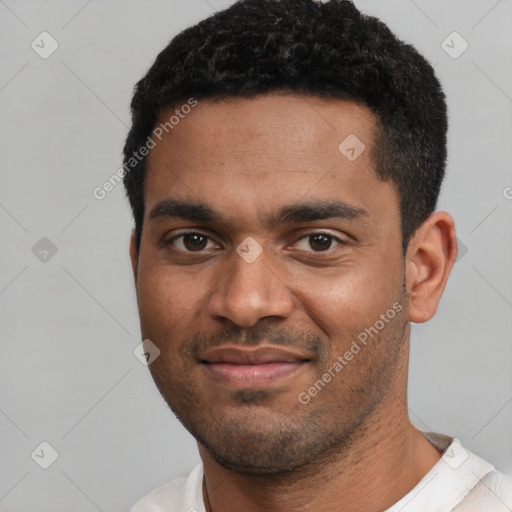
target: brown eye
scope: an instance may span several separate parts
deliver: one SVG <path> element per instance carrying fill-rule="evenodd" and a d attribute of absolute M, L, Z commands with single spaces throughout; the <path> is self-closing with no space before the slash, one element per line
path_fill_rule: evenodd
<path fill-rule="evenodd" d="M 333 240 L 333 237 L 328 235 L 322 234 L 318 234 L 314 235 L 308 236 L 309 240 L 309 244 L 311 248 L 315 251 L 325 251 L 331 248 Z"/>
<path fill-rule="evenodd" d="M 347 245 L 344 241 L 335 236 L 328 233 L 317 232 L 315 233 L 311 233 L 301 237 L 294 245 L 296 249 L 306 252 L 315 252 L 317 253 L 326 252 L 341 245 Z"/>
<path fill-rule="evenodd" d="M 187 250 L 193 251 L 198 250 L 203 250 L 206 246 L 207 241 L 207 237 L 199 234 L 192 234 L 188 235 L 183 235 L 183 244 Z"/>
<path fill-rule="evenodd" d="M 201 233 L 196 232 L 186 233 L 173 237 L 168 243 L 180 251 L 187 252 L 200 252 L 206 249 L 212 248 L 212 243 L 214 247 L 216 244 L 207 236 Z"/>

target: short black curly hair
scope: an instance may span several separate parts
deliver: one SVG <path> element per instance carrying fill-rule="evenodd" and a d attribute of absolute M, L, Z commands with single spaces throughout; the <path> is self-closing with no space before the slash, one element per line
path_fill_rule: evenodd
<path fill-rule="evenodd" d="M 311 0 L 239 0 L 228 8 L 179 33 L 158 56 L 146 75 L 136 84 L 131 104 L 132 124 L 124 148 L 124 183 L 134 217 L 136 244 L 140 247 L 144 213 L 144 182 L 146 171 L 146 158 L 132 159 L 148 141 L 163 110 L 195 98 L 251 97 L 280 90 L 330 99 L 349 99 L 365 105 L 378 117 L 378 131 L 373 150 L 376 172 L 380 179 L 394 181 L 400 198 L 402 241 L 404 254 L 413 233 L 435 209 L 446 166 L 447 114 L 445 96 L 432 67 L 412 46 L 401 41 L 379 19 L 362 14 L 349 0 L 330 0 L 324 3 Z"/>

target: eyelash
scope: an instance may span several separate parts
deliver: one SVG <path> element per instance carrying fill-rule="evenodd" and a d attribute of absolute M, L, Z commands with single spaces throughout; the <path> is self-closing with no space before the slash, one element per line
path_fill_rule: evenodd
<path fill-rule="evenodd" d="M 310 238 L 310 237 L 322 235 L 330 238 L 333 242 L 337 242 L 337 244 L 334 248 L 332 247 L 324 251 L 306 251 L 304 252 L 315 254 L 329 254 L 338 247 L 348 245 L 347 242 L 325 231 L 314 231 L 301 235 L 294 244 L 302 240 Z M 193 235 L 198 235 L 206 238 L 212 242 L 212 238 L 208 235 L 199 231 L 192 230 L 190 231 L 186 231 L 172 237 L 164 243 L 167 246 L 172 246 L 175 241 L 186 236 Z M 190 254 L 204 255 L 204 249 L 200 251 L 191 251 L 175 248 L 174 249 L 183 253 Z"/>

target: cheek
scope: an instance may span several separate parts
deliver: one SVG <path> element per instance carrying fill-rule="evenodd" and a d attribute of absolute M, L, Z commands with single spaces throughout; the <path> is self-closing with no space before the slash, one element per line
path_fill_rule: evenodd
<path fill-rule="evenodd" d="M 387 264 L 379 257 L 372 261 L 368 260 L 363 264 L 354 259 L 351 264 L 336 269 L 328 273 L 322 274 L 313 269 L 302 275 L 294 288 L 294 292 L 300 302 L 305 309 L 305 313 L 319 326 L 334 343 L 341 339 L 345 340 L 372 325 L 400 298 L 402 285 L 402 272 L 399 260 L 395 259 L 393 263 Z"/>
<path fill-rule="evenodd" d="M 137 292 L 139 312 L 143 336 L 150 339 L 162 349 L 165 345 L 170 345 L 169 340 L 179 332 L 191 325 L 203 298 L 205 294 L 198 281 L 180 272 L 172 272 L 170 268 L 162 266 L 146 270 L 139 273 L 138 288 Z"/>

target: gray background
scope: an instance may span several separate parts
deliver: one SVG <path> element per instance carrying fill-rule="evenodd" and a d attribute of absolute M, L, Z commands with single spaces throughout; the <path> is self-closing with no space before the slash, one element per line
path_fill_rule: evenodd
<path fill-rule="evenodd" d="M 0 507 L 6 512 L 54 512 L 127 511 L 143 494 L 171 478 L 183 474 L 199 461 L 194 441 L 171 414 L 154 387 L 146 367 L 133 356 L 140 334 L 128 249 L 132 219 L 121 185 L 99 202 L 91 193 L 120 168 L 122 144 L 127 131 L 132 88 L 174 34 L 231 2 L 222 0 L 122 1 L 44 1 L 0 0 L 0 51 L 1 167 L 0 216 L 2 247 L 0 254 L 0 299 L 3 355 L 0 359 Z M 439 206 L 454 215 L 463 247 L 435 319 L 427 324 L 413 325 L 410 394 L 411 417 L 418 427 L 457 436 L 466 446 L 505 471 L 512 472 L 512 324 L 512 199 L 512 143 L 511 0 L 386 0 L 355 1 L 363 11 L 380 16 L 402 38 L 413 44 L 434 64 L 447 93 L 451 118 L 448 173 Z M 455 30 L 470 44 L 468 50 L 455 60 L 444 51 L 440 43 Z M 60 44 L 50 58 L 42 59 L 30 45 L 45 30 Z M 58 459 L 45 471 L 30 456 L 44 440 L 58 452 Z M 58 248 L 53 256 L 47 241 L 38 242 L 45 236 Z M 38 450 L 40 463 L 50 452 Z M 460 51 L 460 40 L 447 43 Z"/>

